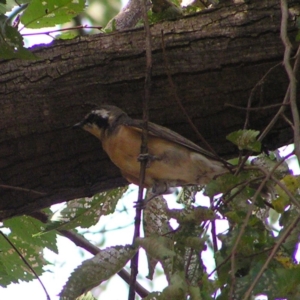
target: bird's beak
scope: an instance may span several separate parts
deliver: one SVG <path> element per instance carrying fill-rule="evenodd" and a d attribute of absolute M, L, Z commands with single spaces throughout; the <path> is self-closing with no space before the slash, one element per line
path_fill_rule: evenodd
<path fill-rule="evenodd" d="M 83 122 L 78 122 L 80 123 L 77 123 L 71 127 L 74 129 L 82 128 L 83 124 Z"/>

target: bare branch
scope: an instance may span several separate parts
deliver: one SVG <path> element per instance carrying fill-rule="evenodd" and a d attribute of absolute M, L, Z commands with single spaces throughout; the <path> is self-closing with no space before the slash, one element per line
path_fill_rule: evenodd
<path fill-rule="evenodd" d="M 145 87 L 145 94 L 143 102 L 143 125 L 141 147 L 141 154 L 148 154 L 148 149 L 147 145 L 148 141 L 148 122 L 149 118 L 148 113 L 148 104 L 150 100 L 151 86 L 152 64 L 152 58 L 151 35 L 150 28 L 147 13 L 147 0 L 143 0 L 141 4 L 142 8 L 142 13 L 143 17 L 145 34 L 146 56 L 146 64 Z M 133 244 L 140 235 L 140 231 L 143 200 L 143 193 L 144 189 L 143 186 L 145 178 L 145 172 L 147 163 L 147 159 L 141 160 L 139 179 L 139 186 L 138 199 L 136 208 L 136 212 L 134 229 Z M 128 300 L 135 300 L 135 291 L 136 279 L 138 272 L 139 250 L 131 260 L 131 274 L 129 291 Z"/>
<path fill-rule="evenodd" d="M 299 114 L 297 104 L 296 102 L 297 84 L 295 73 L 290 63 L 290 59 L 292 47 L 291 43 L 287 35 L 288 15 L 288 8 L 286 0 L 281 0 L 281 9 L 282 13 L 281 26 L 281 38 L 283 43 L 285 47 L 283 63 L 287 73 L 290 81 L 290 86 L 289 84 L 290 90 L 289 97 L 293 119 L 294 125 L 294 136 L 295 154 L 298 160 L 298 164 L 300 164 L 300 139 Z"/>

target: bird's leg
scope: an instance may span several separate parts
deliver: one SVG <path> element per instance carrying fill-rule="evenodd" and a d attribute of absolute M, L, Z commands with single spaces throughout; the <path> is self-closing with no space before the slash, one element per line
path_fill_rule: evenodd
<path fill-rule="evenodd" d="M 147 204 L 147 203 L 156 197 L 165 194 L 170 194 L 174 192 L 176 188 L 174 188 L 171 182 L 169 183 L 166 181 L 155 181 L 152 187 L 149 192 L 150 196 L 145 199 L 142 202 L 136 203 L 134 207 L 137 207 L 137 205 L 140 205 L 142 209 L 143 207 L 144 209 Z"/>
<path fill-rule="evenodd" d="M 146 159 L 147 163 L 146 168 L 149 168 L 151 163 L 152 162 L 157 160 L 158 161 L 162 159 L 154 155 L 152 155 L 149 153 L 145 153 L 143 154 L 139 154 L 138 158 L 136 159 L 140 162 L 145 161 Z"/>
<path fill-rule="evenodd" d="M 164 181 L 155 181 L 150 192 L 156 196 L 164 194 L 169 194 L 173 192 L 171 186 L 172 186 L 170 182 Z"/>

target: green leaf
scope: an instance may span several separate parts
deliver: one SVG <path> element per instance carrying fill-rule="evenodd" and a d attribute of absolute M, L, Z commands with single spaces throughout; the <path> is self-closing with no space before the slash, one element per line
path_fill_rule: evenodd
<path fill-rule="evenodd" d="M 19 241 L 20 238 L 23 244 L 24 241 L 37 247 L 47 248 L 53 252 L 58 253 L 56 242 L 56 235 L 54 232 L 50 232 L 42 236 L 39 236 L 36 234 L 44 230 L 44 224 L 38 220 L 28 216 L 21 216 L 5 220 L 3 223 L 3 226 L 9 228 L 11 231 L 10 238 L 17 238 L 16 241 Z M 19 244 L 14 242 L 15 246 Z"/>
<path fill-rule="evenodd" d="M 83 228 L 87 228 L 97 223 L 102 215 L 107 215 L 114 212 L 117 203 L 127 189 L 127 187 L 123 188 L 119 188 L 97 194 L 91 198 L 83 198 L 71 201 L 68 202 L 66 207 L 64 207 L 61 211 L 54 213 L 51 219 L 52 223 L 46 224 L 45 231 L 57 229 L 72 229 L 79 226 Z"/>
<path fill-rule="evenodd" d="M 102 282 L 108 279 L 122 269 L 125 265 L 133 256 L 137 250 L 131 246 L 127 245 L 125 246 L 118 246 L 110 247 L 100 251 L 99 253 L 92 258 L 85 261 L 78 267 L 74 271 L 71 275 L 63 289 L 60 295 L 60 300 L 73 300 L 87 291 L 98 285 Z"/>
<path fill-rule="evenodd" d="M 251 160 L 251 165 L 257 166 L 263 168 L 267 170 L 272 171 L 272 175 L 276 176 L 277 179 L 281 179 L 285 176 L 289 174 L 290 174 L 289 167 L 286 161 L 282 162 L 278 167 L 278 163 L 280 159 L 281 158 L 276 159 L 278 158 L 274 155 L 274 152 L 270 152 L 269 155 L 267 155 L 263 153 L 259 155 Z M 274 170 L 275 166 L 277 168 Z"/>
<path fill-rule="evenodd" d="M 143 229 L 146 237 L 155 236 L 163 236 L 174 230 L 169 223 L 169 219 L 166 213 L 167 207 L 167 203 L 163 196 L 158 196 L 153 199 L 147 203 L 146 207 L 143 213 Z M 149 273 L 147 277 L 152 280 L 156 264 L 158 263 L 158 260 L 152 257 L 146 252 L 148 264 Z M 168 270 L 164 269 L 166 275 L 168 278 Z M 170 243 L 172 242 L 170 239 Z"/>
<path fill-rule="evenodd" d="M 19 217 L 15 217 L 4 221 L 3 226 L 9 229 L 10 233 L 6 236 L 14 246 L 22 255 L 39 276 L 43 273 L 43 267 L 46 263 L 41 252 L 45 247 L 57 253 L 58 252 L 56 244 L 56 233 L 47 233 L 42 237 L 33 235 L 43 229 L 43 223 L 35 219 L 28 216 L 21 216 Z M 27 281 L 32 280 L 35 276 L 27 265 L 23 262 L 21 257 L 3 236 L 0 236 L 0 285 L 6 286 L 10 283 L 22 280 Z"/>
<path fill-rule="evenodd" d="M 199 224 L 204 221 L 210 220 L 214 220 L 216 217 L 212 211 L 213 210 L 206 208 L 208 207 L 197 206 L 199 207 L 191 207 L 187 209 L 171 209 L 167 211 L 169 218 L 173 218 L 176 219 L 179 224 L 187 224 L 185 223 Z"/>
<path fill-rule="evenodd" d="M 187 287 L 187 285 L 185 277 L 183 273 L 184 272 L 177 272 L 171 276 L 170 285 L 166 287 L 163 291 L 161 295 L 162 299 L 166 299 L 179 300 L 186 299 Z"/>
<path fill-rule="evenodd" d="M 275 210 L 279 213 L 283 213 L 286 208 L 290 203 L 290 198 L 285 191 L 285 190 L 280 187 L 280 186 L 276 185 L 275 187 L 276 195 L 276 199 L 272 200 L 272 206 L 273 204 Z M 295 195 L 298 190 L 300 177 L 291 175 L 286 175 L 281 181 L 281 182 L 292 195 Z"/>
<path fill-rule="evenodd" d="M 47 0 L 43 1 L 39 0 L 32 0 L 27 8 L 21 17 L 21 22 L 28 28 L 34 28 L 51 27 L 56 25 L 65 23 L 69 21 L 84 10 L 85 6 L 85 0 Z"/>
<path fill-rule="evenodd" d="M 276 274 L 278 277 L 278 285 L 277 287 L 278 293 L 276 298 L 297 299 L 299 299 L 300 295 L 300 284 L 299 286 L 300 278 L 300 270 L 299 265 L 297 265 L 293 267 L 295 268 L 286 269 L 282 268 L 277 268 L 276 270 Z"/>
<path fill-rule="evenodd" d="M 137 244 L 138 245 L 145 249 L 148 254 L 160 261 L 163 260 L 170 258 L 175 256 L 175 252 L 169 249 L 169 239 L 165 237 L 149 237 L 147 238 L 138 238 L 135 240 Z"/>
<path fill-rule="evenodd" d="M 152 5 L 153 19 L 152 21 L 168 20 L 172 20 L 180 17 L 183 15 L 181 7 L 168 0 L 152 0 Z"/>
<path fill-rule="evenodd" d="M 93 295 L 91 292 L 89 292 L 85 294 L 80 296 L 81 297 L 76 298 L 76 300 L 97 300 Z"/>
<path fill-rule="evenodd" d="M 36 59 L 36 56 L 23 46 L 23 38 L 16 28 L 10 26 L 7 22 L 7 17 L 3 15 L 0 15 L 0 59 L 11 59 L 15 58 L 28 59 Z"/>
<path fill-rule="evenodd" d="M 256 152 L 260 152 L 261 150 L 261 143 L 256 139 L 259 134 L 259 131 L 251 130 L 241 130 L 230 133 L 226 138 L 234 144 L 237 145 L 239 150 L 248 150 Z"/>
<path fill-rule="evenodd" d="M 153 292 L 149 293 L 147 297 L 143 298 L 143 300 L 165 300 L 165 298 L 160 295 L 163 293 L 159 292 Z"/>
<path fill-rule="evenodd" d="M 228 173 L 221 176 L 220 176 L 214 180 L 212 180 L 207 184 L 205 188 L 204 195 L 211 197 L 212 197 L 218 194 L 226 192 L 230 190 L 238 184 L 241 180 L 239 177 L 233 175 Z"/>
<path fill-rule="evenodd" d="M 5 264 L 2 263 L 0 259 L 0 286 L 5 287 L 12 283 L 17 283 L 18 281 L 18 279 L 13 276 L 12 276 L 7 273 Z"/>
<path fill-rule="evenodd" d="M 0 236 L 0 250 L 1 248 L 0 256 L 0 260 L 2 263 L 7 274 L 13 282 L 17 282 L 19 280 L 27 281 L 31 280 L 35 278 L 28 266 L 23 262 L 19 254 L 12 247 L 3 236 Z M 43 271 L 43 266 L 45 265 L 45 261 L 42 256 L 42 248 L 37 246 L 33 243 L 26 242 L 20 237 L 9 235 L 8 237 L 10 240 L 22 255 L 35 271 L 39 275 L 41 275 Z M 2 281 L 0 283 L 2 286 Z"/>
<path fill-rule="evenodd" d="M 78 32 L 73 30 L 74 31 L 71 31 L 65 32 L 58 36 L 56 36 L 56 39 L 60 39 L 65 40 L 73 39 L 79 35 L 79 33 Z"/>

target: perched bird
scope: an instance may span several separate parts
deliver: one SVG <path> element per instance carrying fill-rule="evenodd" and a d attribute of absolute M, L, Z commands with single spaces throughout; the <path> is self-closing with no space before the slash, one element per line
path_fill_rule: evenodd
<path fill-rule="evenodd" d="M 153 193 L 158 194 L 168 193 L 172 187 L 183 186 L 206 184 L 213 178 L 228 171 L 221 162 L 217 161 L 214 155 L 185 138 L 171 130 L 150 122 L 148 124 L 148 162 L 145 173 L 144 187 L 151 188 Z M 82 128 L 97 137 L 102 143 L 103 148 L 110 158 L 113 163 L 120 169 L 123 176 L 130 182 L 138 185 L 139 181 L 140 163 L 139 161 L 143 121 L 130 118 L 126 113 L 117 107 L 108 105 L 104 105 L 88 113 L 82 121 L 74 125 L 75 128 Z"/>

